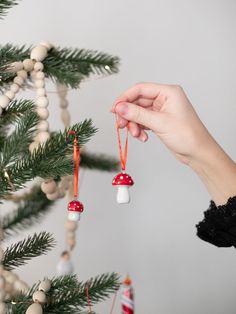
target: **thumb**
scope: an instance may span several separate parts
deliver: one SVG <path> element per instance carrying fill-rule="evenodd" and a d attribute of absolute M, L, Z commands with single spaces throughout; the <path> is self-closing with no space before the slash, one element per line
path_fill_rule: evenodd
<path fill-rule="evenodd" d="M 131 103 L 123 102 L 119 102 L 115 107 L 115 112 L 118 114 L 123 118 L 129 121 L 131 121 L 141 125 L 154 131 L 156 130 L 159 118 L 159 113 L 142 107 Z"/>

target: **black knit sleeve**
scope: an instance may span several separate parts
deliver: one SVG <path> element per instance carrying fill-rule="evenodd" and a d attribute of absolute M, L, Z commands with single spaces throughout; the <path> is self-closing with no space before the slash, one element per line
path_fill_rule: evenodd
<path fill-rule="evenodd" d="M 225 205 L 216 206 L 212 200 L 210 206 L 208 210 L 204 212 L 204 219 L 197 226 L 196 224 L 197 230 L 197 235 L 203 240 L 215 245 L 219 247 L 229 247 L 233 246 L 236 247 L 236 195 L 235 197 L 230 198 Z"/>

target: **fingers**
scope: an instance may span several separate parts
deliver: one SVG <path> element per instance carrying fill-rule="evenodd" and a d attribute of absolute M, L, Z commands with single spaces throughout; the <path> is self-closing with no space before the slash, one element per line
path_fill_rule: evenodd
<path fill-rule="evenodd" d="M 117 98 L 113 106 L 113 110 L 118 102 L 122 101 L 129 102 L 134 102 L 139 98 L 149 99 L 152 100 L 156 98 L 164 87 L 164 85 L 152 83 L 140 83 L 135 85 L 123 93 L 122 94 L 121 96 Z"/>
<path fill-rule="evenodd" d="M 115 111 L 121 118 L 134 123 L 139 124 L 154 131 L 156 130 L 159 113 L 136 105 L 131 103 L 123 102 L 122 103 L 118 103 L 115 108 Z"/>

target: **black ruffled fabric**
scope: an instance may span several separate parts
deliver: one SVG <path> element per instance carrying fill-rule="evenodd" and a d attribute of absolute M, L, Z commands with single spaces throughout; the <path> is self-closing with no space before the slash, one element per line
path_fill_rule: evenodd
<path fill-rule="evenodd" d="M 233 246 L 236 247 L 236 196 L 230 198 L 225 205 L 216 206 L 216 204 L 211 200 L 210 206 L 208 210 L 204 212 L 204 219 L 196 225 L 197 229 L 197 234 L 201 239 L 219 247 L 229 247 Z"/>

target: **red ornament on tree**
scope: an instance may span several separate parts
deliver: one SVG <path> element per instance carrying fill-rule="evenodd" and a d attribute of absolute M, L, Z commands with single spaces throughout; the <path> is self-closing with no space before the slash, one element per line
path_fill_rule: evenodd
<path fill-rule="evenodd" d="M 115 176 L 112 182 L 112 185 L 118 187 L 117 196 L 117 203 L 121 204 L 124 203 L 128 203 L 130 202 L 129 187 L 133 185 L 134 183 L 134 182 L 131 176 L 124 172 L 121 172 Z"/>
<path fill-rule="evenodd" d="M 117 203 L 120 204 L 130 203 L 129 187 L 133 185 L 134 183 L 132 177 L 125 172 L 126 168 L 127 157 L 128 147 L 128 128 L 126 128 L 126 139 L 125 143 L 124 152 L 122 151 L 120 135 L 120 130 L 117 121 L 117 115 L 116 118 L 116 125 L 118 140 L 118 144 L 120 156 L 120 160 L 122 172 L 117 174 L 114 178 L 112 182 L 112 185 L 118 187 L 117 196 Z"/>
<path fill-rule="evenodd" d="M 68 208 L 68 219 L 72 221 L 78 221 L 80 220 L 80 216 L 84 209 L 84 208 L 83 204 L 79 201 L 78 200 L 74 200 L 70 202 L 69 201 Z"/>
<path fill-rule="evenodd" d="M 72 221 L 79 221 L 80 219 L 81 213 L 83 212 L 84 208 L 83 204 L 79 201 L 77 200 L 78 194 L 79 178 L 79 174 L 80 154 L 80 149 L 77 143 L 76 135 L 75 131 L 70 130 L 69 133 L 74 135 L 74 183 L 73 181 L 74 189 L 74 197 L 75 199 L 68 204 L 68 219 Z"/>
<path fill-rule="evenodd" d="M 126 276 L 126 277 L 123 282 L 122 294 L 121 298 L 122 314 L 134 314 L 134 297 L 133 290 L 132 285 L 131 287 L 132 282 L 129 276 Z"/>

